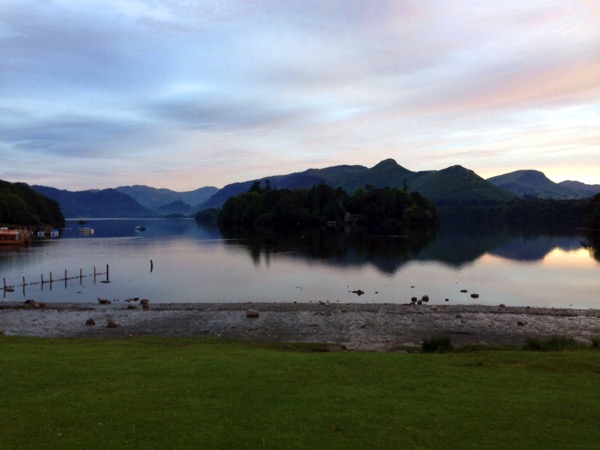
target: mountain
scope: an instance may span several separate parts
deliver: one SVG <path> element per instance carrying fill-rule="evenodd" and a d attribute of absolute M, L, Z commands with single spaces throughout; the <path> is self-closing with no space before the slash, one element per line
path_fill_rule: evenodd
<path fill-rule="evenodd" d="M 35 185 L 31 188 L 45 196 L 54 200 L 59 204 L 63 214 L 67 217 L 73 218 L 78 217 L 146 217 L 155 215 L 154 213 L 140 204 L 135 200 L 127 195 L 114 189 L 94 190 L 90 190 L 75 192 L 48 187 Z"/>
<path fill-rule="evenodd" d="M 159 189 L 142 185 L 136 185 L 132 186 L 125 186 L 117 187 L 116 190 L 129 196 L 148 209 L 154 211 L 159 212 L 165 209 L 172 210 L 169 214 L 174 213 L 188 214 L 191 210 L 191 205 L 195 206 L 203 203 L 216 193 L 219 189 L 211 186 L 203 187 L 192 191 L 178 192 L 168 189 Z M 185 205 L 183 208 L 176 209 L 176 204 Z M 187 209 L 187 213 L 182 210 Z"/>
<path fill-rule="evenodd" d="M 186 203 L 181 200 L 175 200 L 175 201 L 160 207 L 154 210 L 162 216 L 174 215 L 175 214 L 184 215 L 188 215 L 192 214 L 192 206 Z"/>
<path fill-rule="evenodd" d="M 577 198 L 583 197 L 572 189 L 549 180 L 542 172 L 534 170 L 521 170 L 497 176 L 487 179 L 490 183 L 521 196 L 528 196 L 542 198 L 562 199 Z"/>
<path fill-rule="evenodd" d="M 368 185 L 378 188 L 389 187 L 415 191 L 436 202 L 476 202 L 505 201 L 513 199 L 515 195 L 492 184 L 477 175 L 472 171 L 456 165 L 440 171 L 429 171 L 413 172 L 401 166 L 393 159 L 387 159 L 370 168 L 357 165 L 350 166 L 345 165 L 319 169 L 312 169 L 302 172 L 263 178 L 259 180 L 264 184 L 268 179 L 273 188 L 309 188 L 322 182 L 336 188 L 340 187 L 350 194 Z M 230 184 L 221 189 L 198 209 L 202 210 L 212 208 L 220 208 L 228 198 L 248 191 L 254 181 L 244 181 Z"/>
<path fill-rule="evenodd" d="M 590 197 L 600 193 L 600 185 L 589 185 L 581 182 L 568 180 L 558 183 L 558 184 L 568 189 L 583 198 Z"/>
<path fill-rule="evenodd" d="M 418 192 L 423 196 L 437 203 L 474 202 L 489 202 L 508 201 L 517 197 L 512 193 L 507 191 L 490 183 L 478 175 L 473 171 L 465 168 L 459 165 L 455 165 L 442 170 L 436 171 L 420 172 L 408 179 L 409 189 Z"/>

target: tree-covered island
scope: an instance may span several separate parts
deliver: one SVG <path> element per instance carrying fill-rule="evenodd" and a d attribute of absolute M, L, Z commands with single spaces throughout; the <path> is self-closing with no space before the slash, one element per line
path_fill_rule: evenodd
<path fill-rule="evenodd" d="M 248 192 L 229 198 L 219 213 L 218 219 L 220 227 L 241 226 L 248 228 L 268 228 L 281 231 L 308 228 L 324 225 L 350 225 L 372 231 L 396 233 L 417 230 L 421 231 L 436 228 L 439 224 L 439 216 L 434 205 L 418 193 L 396 188 L 375 188 L 367 186 L 350 195 L 341 188 L 336 189 L 323 183 L 308 189 L 273 189 L 267 180 L 264 187 L 260 182 L 255 181 Z"/>

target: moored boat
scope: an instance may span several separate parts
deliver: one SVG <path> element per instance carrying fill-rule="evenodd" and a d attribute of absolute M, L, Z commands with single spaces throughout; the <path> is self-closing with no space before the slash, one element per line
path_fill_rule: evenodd
<path fill-rule="evenodd" d="M 28 230 L 24 229 L 12 228 L 4 227 L 0 227 L 0 245 L 28 245 L 31 239 L 31 234 Z"/>
<path fill-rule="evenodd" d="M 83 227 L 79 229 L 80 234 L 87 235 L 93 235 L 94 233 L 94 229 L 89 227 Z"/>

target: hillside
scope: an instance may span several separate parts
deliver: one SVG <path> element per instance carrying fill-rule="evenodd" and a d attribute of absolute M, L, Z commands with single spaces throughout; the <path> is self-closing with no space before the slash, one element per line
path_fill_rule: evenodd
<path fill-rule="evenodd" d="M 356 165 L 350 166 L 337 166 L 321 169 L 310 169 L 303 172 L 267 177 L 260 180 L 263 185 L 268 179 L 274 188 L 309 188 L 323 182 L 335 188 L 341 187 L 350 194 L 368 185 L 378 188 L 387 187 L 398 188 L 416 192 L 436 202 L 478 202 L 505 201 L 513 199 L 515 195 L 488 182 L 471 171 L 460 166 L 455 166 L 439 171 L 429 171 L 413 172 L 399 165 L 392 159 L 387 159 L 370 168 Z M 244 181 L 225 186 L 201 206 L 200 210 L 222 207 L 227 199 L 249 190 L 254 181 Z"/>
<path fill-rule="evenodd" d="M 600 193 L 600 185 L 590 185 L 577 181 L 568 180 L 558 183 L 561 186 L 566 188 L 580 196 L 584 198 L 593 196 Z"/>
<path fill-rule="evenodd" d="M 555 183 L 546 177 L 544 173 L 534 170 L 520 170 L 494 177 L 487 179 L 490 183 L 514 193 L 520 196 L 528 196 L 540 198 L 565 199 L 583 197 L 579 194 L 566 186 Z"/>
<path fill-rule="evenodd" d="M 461 166 L 457 165 L 438 171 L 420 172 L 408 179 L 409 189 L 416 191 L 425 197 L 437 203 L 455 203 L 459 202 L 472 203 L 478 203 L 505 201 L 513 200 L 516 196 L 512 193 L 490 183 L 472 171 Z"/>
<path fill-rule="evenodd" d="M 156 215 L 127 195 L 120 192 L 114 189 L 94 190 L 90 190 L 74 192 L 43 186 L 31 186 L 34 190 L 58 202 L 64 215 L 69 218 L 86 217 L 146 217 Z"/>
<path fill-rule="evenodd" d="M 152 211 L 159 212 L 169 211 L 169 214 L 174 213 L 189 214 L 192 207 L 203 203 L 216 193 L 219 189 L 211 186 L 203 187 L 192 191 L 178 192 L 168 189 L 160 189 L 142 185 L 116 187 L 116 190 L 131 197 L 143 206 Z"/>
<path fill-rule="evenodd" d="M 57 202 L 37 192 L 33 189 L 23 183 L 12 183 L 0 180 L 0 224 L 29 226 L 32 225 L 49 225 L 53 227 L 60 228 L 64 226 L 64 217 Z"/>

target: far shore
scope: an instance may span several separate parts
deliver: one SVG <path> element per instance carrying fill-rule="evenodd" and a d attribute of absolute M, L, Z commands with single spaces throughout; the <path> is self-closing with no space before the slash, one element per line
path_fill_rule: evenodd
<path fill-rule="evenodd" d="M 390 351 L 419 346 L 424 339 L 440 333 L 450 334 L 455 345 L 523 345 L 528 337 L 547 338 L 558 335 L 574 337 L 584 343 L 600 335 L 600 309 L 589 310 L 470 305 L 347 304 L 313 303 L 253 303 L 149 304 L 145 309 L 137 302 L 126 304 L 54 303 L 30 305 L 12 302 L 0 303 L 0 333 L 9 336 L 33 336 L 47 338 L 99 338 L 147 336 L 163 336 L 178 337 L 207 336 L 238 340 L 285 342 L 319 342 L 337 344 L 341 350 Z"/>

